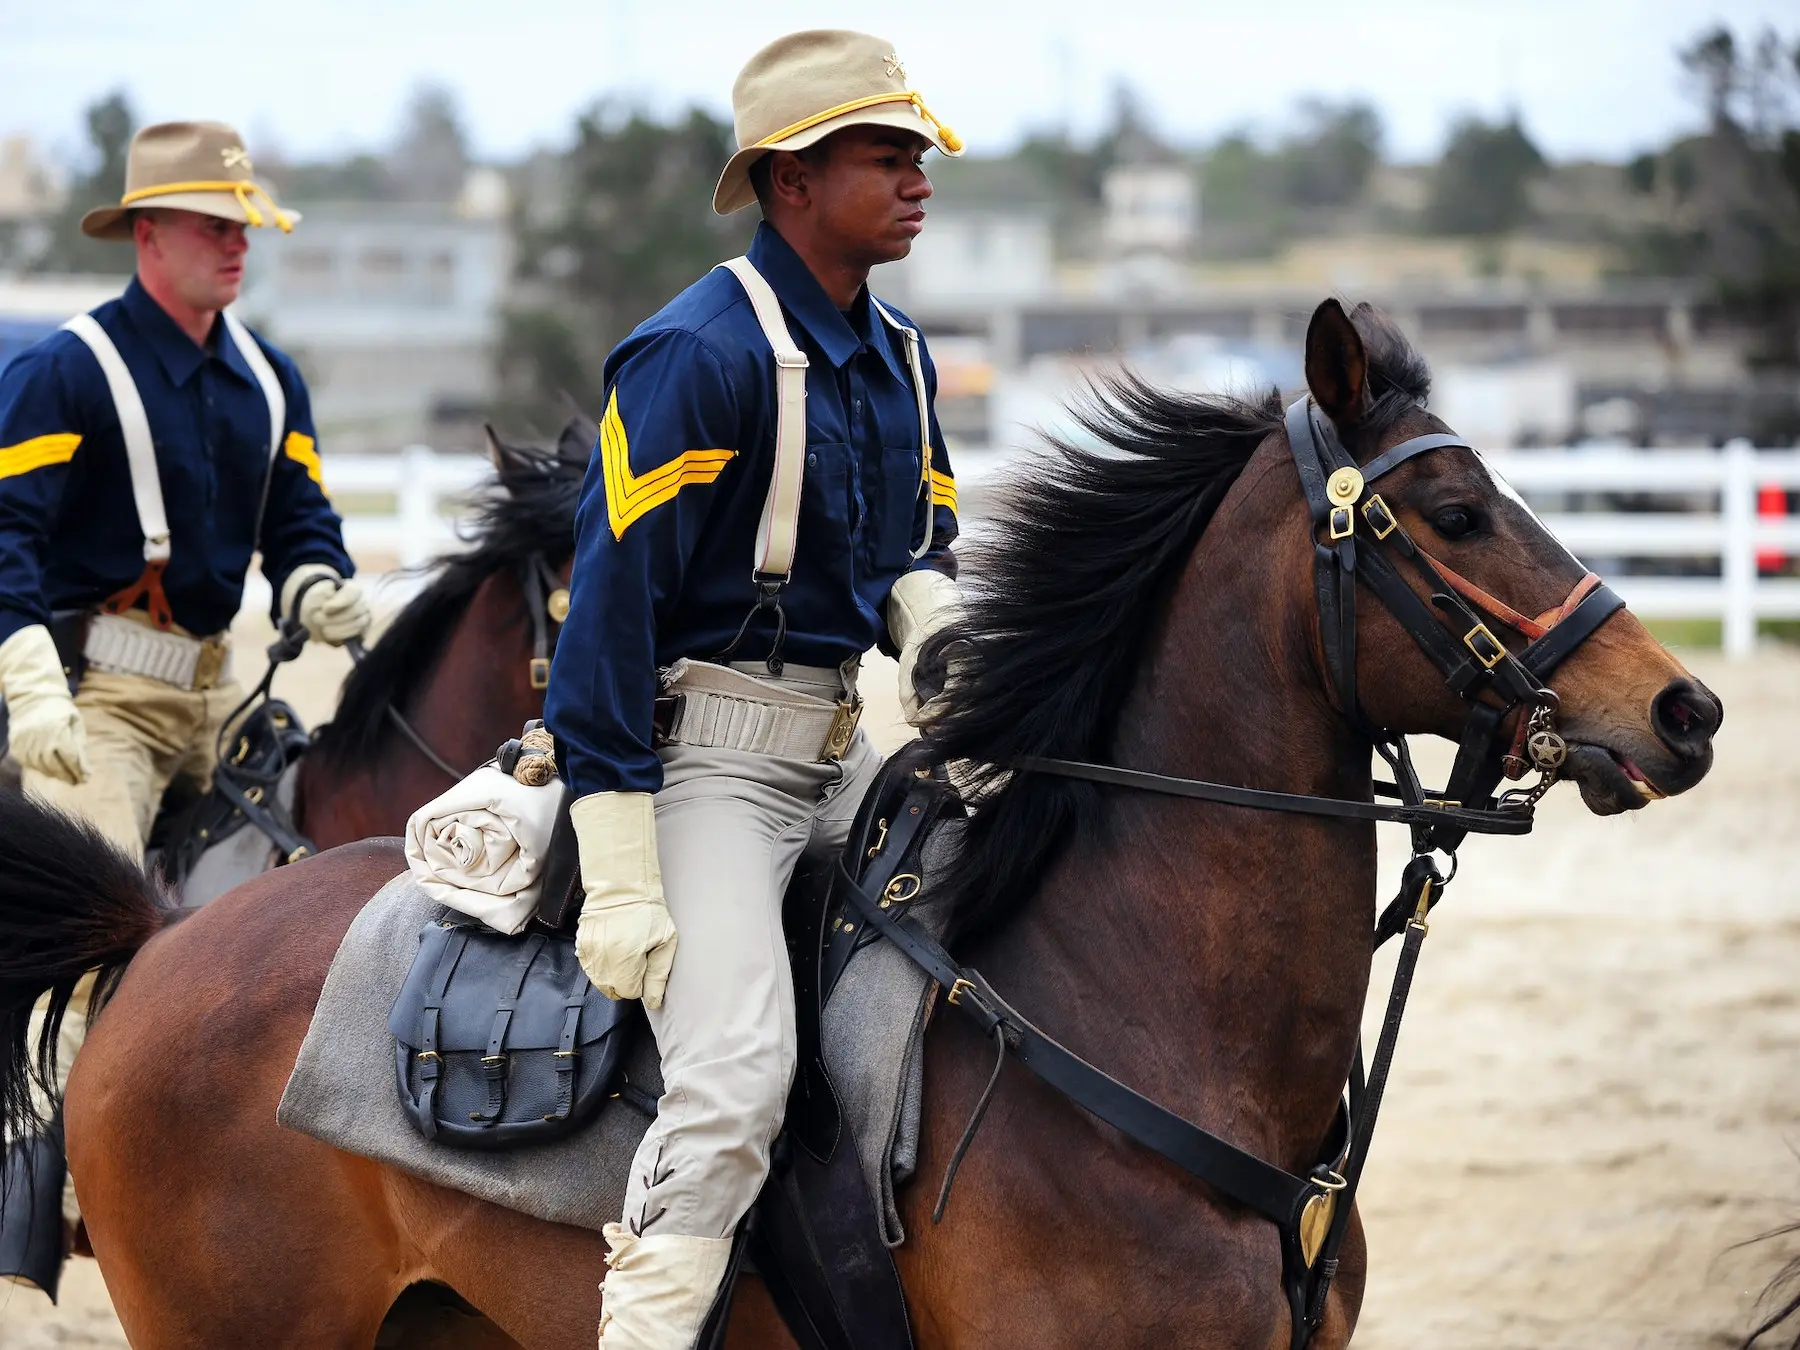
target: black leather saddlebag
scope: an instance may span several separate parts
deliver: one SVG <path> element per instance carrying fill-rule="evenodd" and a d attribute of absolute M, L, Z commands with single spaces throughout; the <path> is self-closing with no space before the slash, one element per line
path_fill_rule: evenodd
<path fill-rule="evenodd" d="M 642 1023 L 636 1002 L 612 1001 L 594 989 L 577 961 L 572 933 L 527 932 L 509 937 L 472 922 L 444 919 L 421 929 L 419 952 L 391 1012 L 388 1026 L 395 1039 L 397 1086 L 403 1110 L 426 1138 L 452 1147 L 495 1150 L 554 1141 L 589 1123 L 619 1084 L 627 1037 Z"/>

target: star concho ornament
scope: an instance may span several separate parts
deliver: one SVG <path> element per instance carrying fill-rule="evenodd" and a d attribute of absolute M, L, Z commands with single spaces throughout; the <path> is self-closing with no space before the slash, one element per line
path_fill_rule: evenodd
<path fill-rule="evenodd" d="M 1547 727 L 1540 727 L 1529 734 L 1527 742 L 1527 752 L 1534 767 L 1541 773 L 1553 773 L 1559 771 L 1566 762 L 1568 754 L 1567 743 L 1561 735 Z"/>
<path fill-rule="evenodd" d="M 907 79 L 905 69 L 897 53 L 891 52 L 883 58 L 886 68 L 886 73 L 889 77 L 896 78 L 903 82 Z"/>

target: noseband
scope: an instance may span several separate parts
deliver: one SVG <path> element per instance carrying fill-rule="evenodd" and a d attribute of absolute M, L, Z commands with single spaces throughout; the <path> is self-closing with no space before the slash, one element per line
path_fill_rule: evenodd
<path fill-rule="evenodd" d="M 1397 804 L 1283 793 L 1084 762 L 1033 757 L 1014 761 L 1013 769 L 1250 808 L 1410 826 L 1413 849 L 1397 896 L 1378 916 L 1373 945 L 1404 932 L 1405 937 L 1376 1050 L 1365 1073 L 1360 1041 L 1347 1076 L 1347 1099 L 1308 1173 L 1298 1177 L 1174 1114 L 1060 1045 L 1009 1005 L 975 969 L 960 965 L 934 937 L 867 890 L 839 864 L 837 880 L 866 925 L 889 940 L 947 991 L 946 1000 L 992 1037 L 1001 1061 L 1010 1054 L 1070 1100 L 1277 1226 L 1281 1235 L 1282 1283 L 1291 1313 L 1291 1347 L 1302 1350 L 1321 1324 L 1372 1137 L 1430 912 L 1447 884 L 1431 854 L 1454 852 L 1468 833 L 1528 834 L 1536 800 L 1557 780 L 1568 750 L 1555 725 L 1558 700 L 1544 682 L 1624 602 L 1589 571 L 1552 610 L 1531 618 L 1487 593 L 1421 548 L 1372 485 L 1408 460 L 1438 449 L 1473 447 L 1455 434 L 1433 433 L 1406 440 L 1358 467 L 1327 420 L 1304 397 L 1287 409 L 1285 427 L 1312 520 L 1314 581 L 1327 674 L 1340 709 L 1393 770 L 1394 781 L 1373 786 Z M 1416 774 L 1404 735 L 1368 722 L 1357 696 L 1357 580 L 1366 584 L 1469 708 L 1447 787 L 1429 795 Z M 938 1211 L 999 1081 L 998 1063 L 946 1174 Z M 1493 797 L 1502 777 L 1521 778 L 1529 766 L 1540 774 L 1535 786 Z M 1494 634 L 1489 619 L 1514 632 L 1527 644 L 1516 653 Z M 1515 711 L 1519 717 L 1511 739 L 1501 751 L 1501 726 Z M 941 768 L 912 789 L 926 795 L 936 790 Z M 1408 584 L 1401 569 L 1410 569 L 1430 601 Z"/>

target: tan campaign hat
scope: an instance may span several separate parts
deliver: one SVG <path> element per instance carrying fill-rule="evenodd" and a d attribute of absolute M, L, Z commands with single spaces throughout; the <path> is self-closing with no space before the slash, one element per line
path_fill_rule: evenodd
<path fill-rule="evenodd" d="M 749 179 L 750 166 L 772 150 L 801 150 L 846 127 L 861 124 L 890 126 L 918 133 L 951 157 L 963 154 L 963 141 L 928 111 L 920 95 L 908 87 L 904 68 L 891 43 L 866 34 L 843 30 L 807 30 L 779 38 L 751 57 L 733 86 L 733 107 L 738 149 L 725 168 L 715 192 L 714 210 L 724 216 L 756 201 Z"/>
<path fill-rule="evenodd" d="M 130 212 L 135 209 L 160 208 L 185 210 L 259 226 L 273 223 L 287 233 L 300 218 L 299 213 L 279 208 L 267 189 L 253 179 L 253 164 L 236 130 L 217 122 L 172 122 L 146 126 L 133 137 L 128 156 L 125 190 L 119 205 L 91 210 L 81 220 L 82 233 L 97 239 L 121 241 L 132 238 Z"/>

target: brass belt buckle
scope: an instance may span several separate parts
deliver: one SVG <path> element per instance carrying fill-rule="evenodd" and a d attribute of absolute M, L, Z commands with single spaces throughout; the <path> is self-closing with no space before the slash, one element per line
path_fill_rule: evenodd
<path fill-rule="evenodd" d="M 853 702 L 840 702 L 837 706 L 820 757 L 820 762 L 838 762 L 848 750 L 858 725 L 863 707 L 863 701 L 859 697 Z"/>
<path fill-rule="evenodd" d="M 207 638 L 200 641 L 191 687 L 195 691 L 209 690 L 220 684 L 229 651 L 228 642 L 219 638 Z"/>

